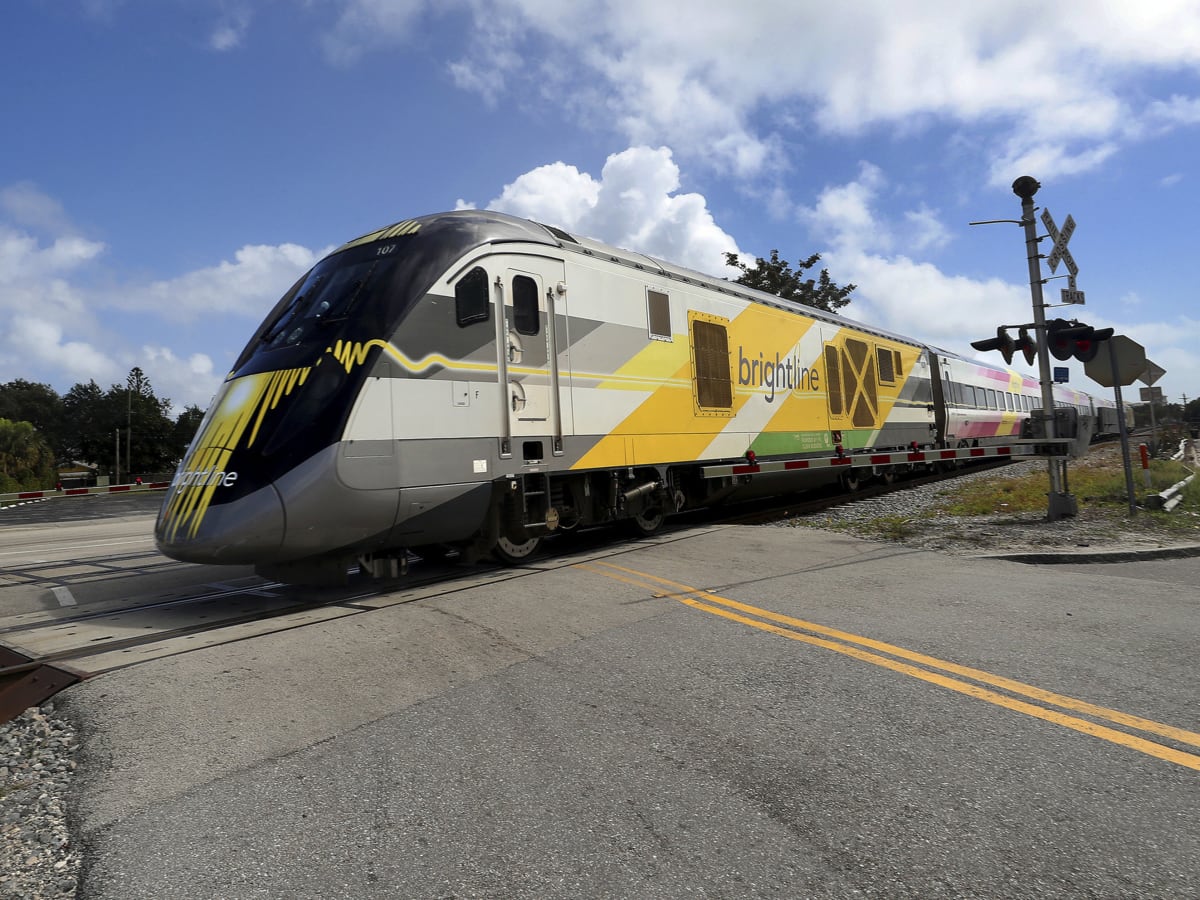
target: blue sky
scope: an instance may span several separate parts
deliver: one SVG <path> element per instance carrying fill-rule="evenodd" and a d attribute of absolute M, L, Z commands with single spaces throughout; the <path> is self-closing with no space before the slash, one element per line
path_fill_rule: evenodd
<path fill-rule="evenodd" d="M 408 217 L 466 206 L 498 208 L 712 273 L 724 274 L 723 251 L 796 260 L 818 251 L 836 282 L 858 284 L 845 315 L 960 352 L 1001 325 L 1033 319 L 1022 231 L 1017 225 L 968 226 L 969 221 L 1020 218 L 1012 180 L 1028 173 L 1043 183 L 1036 200 L 1062 225 L 1069 212 L 1078 224 L 1070 243 L 1088 305 L 1048 310 L 1129 335 L 1168 373 L 1157 383 L 1173 403 L 1200 394 L 1200 251 L 1196 221 L 1200 207 L 1200 3 L 1161 0 L 1148 3 L 919 0 L 692 2 L 644 0 L 6 0 L 0 71 L 5 138 L 0 142 L 0 384 L 20 377 L 66 391 L 77 382 L 118 383 L 137 365 L 175 406 L 206 405 L 250 334 L 278 297 L 323 253 L 351 237 Z M 1071 362 L 1071 384 L 1111 397 Z M 1067 281 L 1045 284 L 1051 302 Z"/>

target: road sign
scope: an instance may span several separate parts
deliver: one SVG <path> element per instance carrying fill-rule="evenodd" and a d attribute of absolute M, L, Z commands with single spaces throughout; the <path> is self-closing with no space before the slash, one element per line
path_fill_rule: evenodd
<path fill-rule="evenodd" d="M 1137 379 L 1148 385 L 1152 385 L 1164 375 L 1166 374 L 1165 370 L 1153 362 L 1148 360 L 1146 367 Z"/>
<path fill-rule="evenodd" d="M 1053 381 L 1056 383 L 1068 383 L 1069 379 L 1069 369 L 1066 367 L 1053 367 Z"/>
<path fill-rule="evenodd" d="M 1075 228 L 1075 221 L 1069 213 L 1060 232 L 1048 209 L 1043 209 L 1041 219 L 1049 235 L 1055 243 L 1048 258 L 1048 265 L 1052 273 L 1056 271 L 1060 260 L 1065 264 L 1072 280 L 1072 290 L 1074 287 L 1074 279 L 1078 272 L 1078 268 L 1067 247 L 1069 241 Z"/>
<path fill-rule="evenodd" d="M 1139 389 L 1140 398 L 1141 402 L 1152 402 L 1163 403 L 1163 397 L 1162 388 L 1148 387 Z"/>
<path fill-rule="evenodd" d="M 1068 305 L 1072 304 L 1085 305 L 1085 295 L 1084 291 L 1071 288 L 1061 290 L 1061 302 Z"/>
<path fill-rule="evenodd" d="M 1144 346 L 1123 335 L 1115 335 L 1106 342 L 1112 346 L 1102 346 L 1097 356 L 1085 364 L 1085 374 L 1102 386 L 1112 387 L 1118 384 L 1124 386 L 1132 384 L 1147 367 Z M 1111 356 L 1115 353 L 1116 363 L 1115 372 L 1111 361 Z"/>

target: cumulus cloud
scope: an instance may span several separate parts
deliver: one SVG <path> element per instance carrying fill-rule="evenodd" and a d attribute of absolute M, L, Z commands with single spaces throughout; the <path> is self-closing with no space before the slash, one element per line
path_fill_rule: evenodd
<path fill-rule="evenodd" d="M 286 243 L 279 245 L 247 245 L 235 252 L 233 261 L 225 260 L 214 266 L 192 271 L 173 279 L 156 281 L 148 284 L 125 286 L 111 298 L 112 305 L 125 310 L 151 311 L 177 322 L 189 322 L 216 314 L 228 314 L 258 319 L 282 293 L 280 285 L 290 285 L 316 262 L 325 251 L 313 251 L 295 244 Z"/>
<path fill-rule="evenodd" d="M 331 248 L 314 251 L 294 244 L 244 246 L 228 260 L 169 279 L 149 282 L 132 280 L 113 287 L 94 270 L 106 251 L 106 244 L 79 236 L 60 204 L 30 183 L 21 183 L 0 189 L 0 383 L 20 378 L 47 383 L 63 393 L 75 383 L 94 380 L 103 386 L 121 381 L 133 366 L 142 367 L 160 396 L 169 396 L 180 409 L 191 403 L 206 406 L 224 374 L 200 348 L 198 328 L 179 328 L 181 323 L 257 320 L 297 278 Z M 134 345 L 127 335 L 144 333 L 144 328 L 131 326 L 134 318 L 166 335 L 171 344 Z"/>
<path fill-rule="evenodd" d="M 5 349 L 0 361 L 11 360 L 16 367 L 31 362 L 48 367 L 57 372 L 64 373 L 74 380 L 86 382 L 94 379 L 102 385 L 110 379 L 115 380 L 122 374 L 120 365 L 107 353 L 88 341 L 76 340 L 64 340 L 64 328 L 58 323 L 31 315 L 16 315 L 9 318 L 4 337 Z"/>
<path fill-rule="evenodd" d="M 846 317 L 920 339 L 955 353 L 996 363 L 996 354 L 980 354 L 969 346 L 971 341 L 991 336 L 991 330 L 999 324 L 1016 324 L 1032 321 L 1032 300 L 1029 285 L 1012 283 L 996 278 L 978 279 L 946 273 L 931 263 L 917 260 L 907 253 L 887 252 L 874 233 L 876 229 L 896 236 L 903 232 L 899 222 L 891 222 L 880 210 L 879 199 L 888 182 L 881 169 L 864 162 L 857 181 L 825 188 L 814 206 L 803 213 L 814 232 L 829 234 L 829 249 L 822 251 L 821 265 L 827 265 L 838 283 L 857 283 Z M 1087 321 L 1097 327 L 1110 327 L 1153 349 L 1153 360 L 1168 370 L 1173 383 L 1193 384 L 1200 379 L 1200 359 L 1194 349 L 1200 345 L 1200 321 L 1183 316 L 1173 320 L 1147 320 L 1148 312 L 1139 294 L 1128 294 L 1118 299 L 1116 315 L 1106 316 L 1099 310 L 1088 312 Z M 921 207 L 900 216 L 906 228 L 916 223 L 925 225 L 926 235 L 912 234 L 904 247 L 918 249 L 929 237 L 945 233 L 929 211 Z"/>
<path fill-rule="evenodd" d="M 1102 163 L 1125 141 L 1200 122 L 1200 100 L 1188 97 L 1154 99 L 1146 81 L 1156 71 L 1200 67 L 1200 8 L 1187 0 L 1165 0 L 1151 4 L 1046 4 L 1033 0 L 980 4 L 949 3 L 897 4 L 888 0 L 816 5 L 773 0 L 741 5 L 702 0 L 680 15 L 674 5 L 640 0 L 593 0 L 553 5 L 541 0 L 494 0 L 489 3 L 347 0 L 327 44 L 331 56 L 344 63 L 410 37 L 414 23 L 425 9 L 469 15 L 463 56 L 448 65 L 455 83 L 492 101 L 502 92 L 539 97 L 567 108 L 583 120 L 602 113 L 634 144 L 667 143 L 683 157 L 705 161 L 746 179 L 787 165 L 785 147 L 815 127 L 829 134 L 853 134 L 882 127 L 899 132 L 920 130 L 933 122 L 967 123 L 994 128 L 996 153 L 986 168 L 995 184 L 1011 179 L 1014 168 L 1037 162 L 1042 177 L 1085 171 Z"/>
<path fill-rule="evenodd" d="M 681 175 L 669 148 L 634 147 L 609 156 L 598 179 L 560 162 L 540 167 L 517 178 L 488 204 L 489 208 L 531 218 L 615 245 L 636 250 L 708 273 L 725 275 L 724 252 L 739 252 L 735 240 L 717 225 L 702 194 L 678 193 Z"/>

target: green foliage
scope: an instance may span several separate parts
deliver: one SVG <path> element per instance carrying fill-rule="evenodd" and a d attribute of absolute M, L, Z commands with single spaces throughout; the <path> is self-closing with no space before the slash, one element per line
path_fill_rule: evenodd
<path fill-rule="evenodd" d="M 30 422 L 14 422 L 6 418 L 0 418 L 0 493 L 8 493 L 25 490 L 38 490 L 50 488 L 55 482 L 54 454 L 45 439 Z"/>
<path fill-rule="evenodd" d="M 75 384 L 62 398 L 49 386 L 18 380 L 0 385 L 0 416 L 34 429 L 49 454 L 50 474 L 48 483 L 36 485 L 38 489 L 55 483 L 54 464 L 85 463 L 98 466 L 101 472 L 126 477 L 170 472 L 182 457 L 203 418 L 203 411 L 193 405 L 173 420 L 170 399 L 157 397 L 147 376 L 139 367 L 131 370 L 124 384 L 113 384 L 106 392 L 94 381 Z"/>
<path fill-rule="evenodd" d="M 850 303 L 849 295 L 857 286 L 852 284 L 841 287 L 832 281 L 827 269 L 822 269 L 817 279 L 802 280 L 804 273 L 820 260 L 820 254 L 815 254 L 797 263 L 797 267 L 794 271 L 786 260 L 781 260 L 777 250 L 772 250 L 770 259 L 757 258 L 753 267 L 741 262 L 738 254 L 726 252 L 726 264 L 740 270 L 742 274 L 736 279 L 737 283 L 806 305 L 834 313 Z"/>

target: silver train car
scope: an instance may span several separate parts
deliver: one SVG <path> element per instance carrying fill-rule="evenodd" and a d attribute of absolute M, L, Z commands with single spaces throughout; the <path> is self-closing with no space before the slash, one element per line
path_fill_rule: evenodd
<path fill-rule="evenodd" d="M 355 563 L 372 575 L 394 574 L 410 552 L 456 548 L 468 557 L 487 554 L 509 563 L 528 558 L 554 532 L 619 521 L 642 534 L 652 533 L 672 512 L 760 494 L 799 490 L 840 479 L 846 487 L 932 462 L 923 451 L 936 450 L 941 461 L 1013 442 L 1040 403 L 1038 384 L 1010 369 L 981 364 L 904 337 L 531 221 L 487 211 L 459 211 L 406 220 L 352 240 L 321 260 L 282 297 L 250 339 L 212 403 L 166 494 L 155 528 L 157 546 L 167 557 L 199 563 L 253 565 L 264 576 L 294 582 L 339 582 Z M 1072 393 L 1059 400 L 1095 414 L 1097 400 Z"/>

